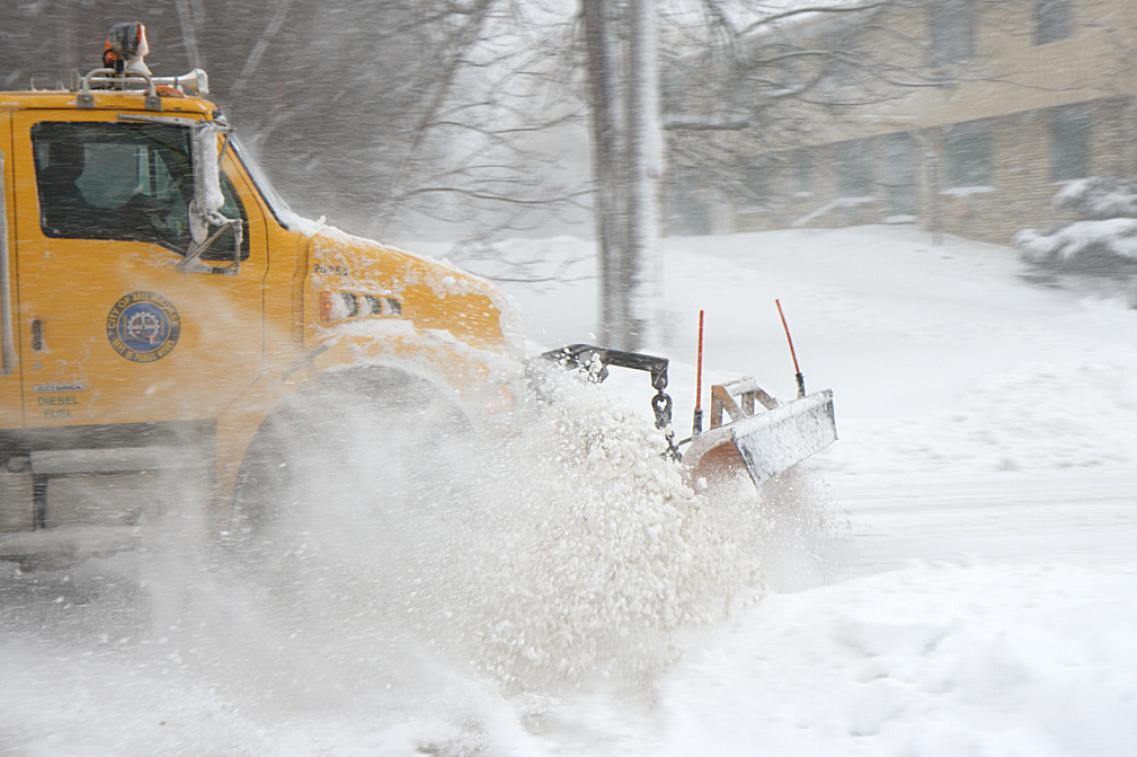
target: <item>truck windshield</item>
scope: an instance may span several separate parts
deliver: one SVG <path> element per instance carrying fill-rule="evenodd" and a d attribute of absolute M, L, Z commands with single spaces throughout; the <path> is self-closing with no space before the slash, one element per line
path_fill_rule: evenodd
<path fill-rule="evenodd" d="M 292 227 L 288 220 L 295 217 L 288 204 L 284 199 L 273 187 L 260 166 L 250 154 L 240 143 L 235 134 L 231 133 L 229 141 L 238 159 L 243 165 L 276 219 L 276 220 L 288 228 Z"/>

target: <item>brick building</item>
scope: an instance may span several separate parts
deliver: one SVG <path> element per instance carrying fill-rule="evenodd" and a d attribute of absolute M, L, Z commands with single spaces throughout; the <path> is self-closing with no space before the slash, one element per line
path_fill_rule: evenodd
<path fill-rule="evenodd" d="M 1137 175 L 1137 2 L 1126 0 L 928 0 L 885 7 L 855 42 L 890 64 L 880 70 L 911 69 L 920 84 L 895 88 L 891 94 L 815 116 L 809 128 L 771 148 L 760 140 L 734 154 L 736 181 L 700 181 L 702 172 L 672 166 L 664 185 L 668 231 L 679 234 L 880 223 L 916 223 L 926 228 L 1005 245 L 1023 227 L 1046 227 L 1063 219 L 1050 203 L 1062 183 L 1094 175 Z M 793 33 L 797 40 L 823 39 L 841 23 L 820 15 L 797 20 Z M 823 91 L 840 96 L 843 84 L 839 71 L 825 73 Z"/>

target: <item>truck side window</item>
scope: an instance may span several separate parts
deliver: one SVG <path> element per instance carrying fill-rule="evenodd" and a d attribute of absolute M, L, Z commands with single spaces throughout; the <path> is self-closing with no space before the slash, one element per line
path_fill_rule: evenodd
<path fill-rule="evenodd" d="M 60 238 L 131 240 L 156 243 L 182 254 L 190 247 L 189 204 L 193 197 L 193 173 L 188 129 L 177 125 L 86 122 L 41 122 L 32 129 L 42 228 L 46 236 Z M 228 217 L 248 220 L 229 179 L 221 175 L 225 203 L 221 212 Z M 220 260 L 232 258 L 232 236 L 227 232 L 203 255 L 204 259 Z M 244 236 L 242 259 L 248 256 L 248 234 Z"/>

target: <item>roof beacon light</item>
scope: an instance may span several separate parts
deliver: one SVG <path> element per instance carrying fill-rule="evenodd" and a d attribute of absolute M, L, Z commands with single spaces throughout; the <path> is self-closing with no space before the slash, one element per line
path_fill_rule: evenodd
<path fill-rule="evenodd" d="M 149 77 L 151 73 L 144 60 L 149 51 L 145 25 L 140 22 L 119 23 L 112 27 L 105 41 L 103 56 L 103 65 L 119 74 L 143 74 Z"/>

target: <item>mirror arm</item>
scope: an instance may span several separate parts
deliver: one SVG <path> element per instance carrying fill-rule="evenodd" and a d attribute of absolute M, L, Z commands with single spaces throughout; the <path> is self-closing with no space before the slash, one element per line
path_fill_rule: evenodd
<path fill-rule="evenodd" d="M 233 225 L 234 251 L 232 265 L 227 268 L 225 272 L 235 275 L 240 272 L 241 254 L 243 244 L 244 226 L 242 219 L 238 218 L 231 221 Z"/>
<path fill-rule="evenodd" d="M 197 271 L 204 267 L 213 272 L 223 272 L 230 275 L 238 274 L 240 268 L 241 250 L 243 243 L 243 222 L 241 218 L 231 219 L 216 213 L 207 218 L 211 226 L 216 226 L 215 230 L 205 239 L 200 243 L 192 243 L 181 261 L 177 262 L 176 269 L 181 272 Z M 220 236 L 224 232 L 229 228 L 233 229 L 234 241 L 234 254 L 232 264 L 224 269 L 218 269 L 211 266 L 195 266 L 201 256 Z"/>

